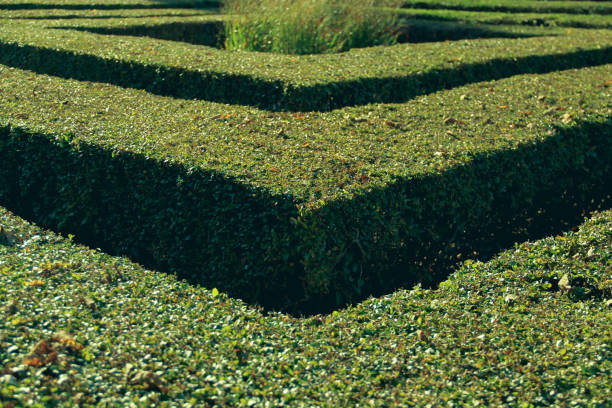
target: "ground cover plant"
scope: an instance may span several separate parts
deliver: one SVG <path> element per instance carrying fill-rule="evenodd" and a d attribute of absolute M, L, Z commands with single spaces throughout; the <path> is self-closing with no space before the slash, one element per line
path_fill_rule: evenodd
<path fill-rule="evenodd" d="M 424 406 L 428 405 L 603 406 L 610 405 L 610 259 L 612 183 L 611 105 L 612 37 L 610 30 L 486 24 L 477 21 L 413 20 L 412 42 L 319 55 L 294 55 L 221 49 L 216 31 L 229 17 L 202 3 L 181 8 L 179 1 L 112 1 L 99 4 L 77 0 L 10 1 L 0 7 L 0 202 L 0 220 L 0 361 L 0 395 L 5 405 L 278 406 Z M 591 210 L 602 210 L 577 230 Z M 606 16 L 571 14 L 579 19 Z"/>

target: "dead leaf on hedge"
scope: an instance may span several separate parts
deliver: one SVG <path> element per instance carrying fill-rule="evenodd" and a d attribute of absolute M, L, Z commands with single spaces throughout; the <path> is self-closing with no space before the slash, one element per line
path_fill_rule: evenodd
<path fill-rule="evenodd" d="M 40 340 L 36 345 L 33 349 L 32 348 L 31 354 L 36 354 L 41 355 L 48 354 L 52 352 L 53 352 L 53 348 L 44 340 Z"/>
<path fill-rule="evenodd" d="M 156 373 L 149 371 L 137 371 L 130 381 L 130 384 L 143 386 L 146 389 L 156 389 L 162 392 L 167 392 L 166 382 L 160 377 Z"/>
<path fill-rule="evenodd" d="M 561 121 L 565 124 L 567 125 L 571 123 L 573 118 L 573 115 L 568 112 L 569 113 L 565 113 L 561 118 Z"/>
<path fill-rule="evenodd" d="M 51 341 L 57 343 L 66 348 L 74 352 L 82 350 L 84 346 L 76 342 L 72 336 L 68 333 L 64 331 L 59 331 L 54 334 Z"/>
<path fill-rule="evenodd" d="M 568 274 L 564 274 L 560 280 L 559 279 L 558 285 L 559 289 L 563 292 L 567 292 L 571 290 L 572 288 L 570 284 L 569 278 Z"/>
<path fill-rule="evenodd" d="M 41 340 L 34 346 L 29 354 L 24 357 L 23 364 L 33 367 L 40 367 L 48 363 L 56 360 L 57 354 L 51 345 L 44 340 Z"/>
<path fill-rule="evenodd" d="M 419 341 L 426 342 L 428 341 L 428 337 L 426 333 L 422 330 L 417 330 L 416 333 L 417 337 Z"/>

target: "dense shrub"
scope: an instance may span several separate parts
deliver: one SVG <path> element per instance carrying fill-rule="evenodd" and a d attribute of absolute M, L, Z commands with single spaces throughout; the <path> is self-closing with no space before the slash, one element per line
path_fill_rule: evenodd
<path fill-rule="evenodd" d="M 397 16 L 374 8 L 376 0 L 355 1 L 323 0 L 225 0 L 225 11 L 234 16 L 226 22 L 226 48 L 294 54 L 309 54 L 344 51 L 352 48 L 395 43 L 397 38 Z M 392 5 L 395 0 L 385 0 L 386 5 Z"/>

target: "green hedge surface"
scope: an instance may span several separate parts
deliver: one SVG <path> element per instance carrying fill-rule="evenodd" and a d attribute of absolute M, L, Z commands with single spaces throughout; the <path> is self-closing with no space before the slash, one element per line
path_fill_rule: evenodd
<path fill-rule="evenodd" d="M 405 0 L 405 7 L 418 8 L 445 9 L 449 9 L 473 11 L 495 11 L 513 13 L 519 12 L 558 13 L 589 14 L 598 14 L 607 15 L 612 14 L 612 7 L 609 2 L 593 1 L 550 1 L 516 0 Z"/>
<path fill-rule="evenodd" d="M 198 45 L 152 38 L 97 34 L 79 30 L 45 28 L 48 24 L 43 21 L 20 21 L 0 25 L 0 63 L 44 74 L 95 82 L 106 82 L 125 87 L 144 89 L 157 94 L 187 99 L 201 99 L 225 103 L 249 105 L 269 110 L 319 111 L 350 106 L 384 102 L 404 102 L 413 96 L 467 83 L 526 73 L 550 72 L 555 69 L 566 69 L 611 62 L 612 35 L 610 30 L 551 30 L 546 37 L 489 39 L 443 43 L 403 44 L 397 46 L 356 49 L 341 54 L 296 56 L 249 52 L 234 52 Z M 67 27 L 63 22 L 54 27 Z"/>
<path fill-rule="evenodd" d="M 420 280 L 434 286 L 466 254 L 490 254 L 520 239 L 559 231 L 584 210 L 595 208 L 610 189 L 610 153 L 609 78 L 612 38 L 610 30 L 515 28 L 506 33 L 539 35 L 532 38 L 484 38 L 357 49 L 340 54 L 297 56 L 227 51 L 204 45 L 158 37 L 171 24 L 185 30 L 188 24 L 215 24 L 219 15 L 50 21 L 6 19 L 0 27 L 0 181 L 0 202 L 45 226 L 77 235 L 79 240 L 210 287 L 217 287 L 248 302 L 298 313 L 316 313 Z"/>
<path fill-rule="evenodd" d="M 528 26 L 546 26 L 594 28 L 612 28 L 612 19 L 609 15 L 587 14 L 547 13 L 518 13 L 496 12 L 486 12 L 440 9 L 425 9 L 405 8 L 397 11 L 400 15 L 413 19 L 425 20 L 425 22 L 440 20 L 443 21 L 460 21 L 478 24 L 491 24 L 495 29 L 497 25 L 509 25 L 514 24 Z"/>
<path fill-rule="evenodd" d="M 5 0 L 0 3 L 0 406 L 167 406 L 416 407 L 439 406 L 580 407 L 602 408 L 612 405 L 612 104 L 612 30 L 575 27 L 609 27 L 607 2 L 476 0 L 406 1 L 403 44 L 356 49 L 336 54 L 299 56 L 223 50 L 218 3 L 205 0 Z"/>
<path fill-rule="evenodd" d="M 401 105 L 357 107 L 326 113 L 277 113 L 167 98 L 108 85 L 65 80 L 2 67 L 3 88 L 1 153 L 3 182 L 0 192 L 3 201 L 47 225 L 65 230 L 112 252 L 126 254 L 162 270 L 174 270 L 194 281 L 221 287 L 235 296 L 289 310 L 347 303 L 364 296 L 366 290 L 384 290 L 414 278 L 424 257 L 445 263 L 493 234 L 509 239 L 523 215 L 545 208 L 554 214 L 559 202 L 579 208 L 610 188 L 610 142 L 608 65 L 553 74 L 522 76 L 435 93 Z M 435 282 L 435 270 L 425 277 Z"/>
<path fill-rule="evenodd" d="M 219 7 L 220 2 L 216 0 L 101 0 L 97 1 L 87 0 L 4 0 L 0 6 L 0 11 L 5 10 L 78 10 L 145 10 L 167 8 L 174 8 L 191 9 Z"/>
<path fill-rule="evenodd" d="M 213 289 L 197 288 L 162 273 L 149 271 L 123 258 L 115 258 L 77 245 L 69 240 L 28 223 L 0 208 L 0 367 L 0 400 L 4 406 L 295 406 L 428 406 L 564 406 L 607 407 L 612 399 L 611 385 L 612 293 L 612 212 L 597 213 L 577 231 L 522 244 L 486 263 L 468 261 L 436 290 L 402 290 L 326 316 L 297 319 L 278 314 L 266 315 Z"/>

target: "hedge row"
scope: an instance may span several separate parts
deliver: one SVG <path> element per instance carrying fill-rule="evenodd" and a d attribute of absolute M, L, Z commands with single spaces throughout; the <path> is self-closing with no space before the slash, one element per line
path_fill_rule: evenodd
<path fill-rule="evenodd" d="M 528 73 L 540 73 L 612 62 L 612 32 L 608 30 L 576 30 L 568 34 L 541 38 L 459 41 L 452 43 L 405 44 L 392 47 L 377 47 L 333 55 L 299 57 L 261 53 L 231 52 L 201 46 L 154 39 L 92 34 L 73 30 L 52 30 L 41 28 L 41 21 L 0 25 L 0 63 L 38 73 L 142 89 L 157 94 L 187 99 L 202 99 L 225 103 L 252 105 L 269 110 L 318 111 L 377 102 L 404 102 L 418 95 L 469 83 Z M 448 58 L 449 52 L 457 57 Z"/>
<path fill-rule="evenodd" d="M 514 24 L 528 26 L 551 26 L 566 27 L 589 28 L 612 28 L 612 19 L 609 15 L 586 14 L 537 13 L 517 13 L 495 12 L 481 12 L 458 10 L 436 9 L 419 9 L 407 8 L 398 10 L 399 14 L 411 18 L 428 21 L 434 20 L 451 21 L 459 21 L 482 24 L 503 25 Z"/>
<path fill-rule="evenodd" d="M 612 6 L 609 2 L 587 1 L 544 1 L 522 0 L 406 0 L 404 7 L 417 8 L 441 9 L 473 11 L 488 11 L 514 13 L 519 13 L 523 12 L 530 13 L 545 13 L 549 12 L 554 13 L 589 14 L 600 14 L 607 15 L 612 14 Z"/>
<path fill-rule="evenodd" d="M 84 0 L 4 0 L 0 6 L 0 10 L 138 10 L 174 8 L 191 9 L 219 7 L 220 3 L 218 0 L 102 0 L 98 1 Z"/>
<path fill-rule="evenodd" d="M 486 253 L 500 248 L 485 245 L 492 242 L 510 243 L 526 231 L 537 232 L 571 218 L 611 190 L 611 153 L 607 74 L 609 66 L 553 74 L 519 77 L 424 96 L 404 105 L 361 108 L 307 116 L 285 113 L 259 115 L 247 109 L 210 118 L 204 123 L 193 119 L 202 102 L 179 101 L 108 86 L 61 80 L 12 69 L 2 69 L 2 135 L 0 139 L 1 176 L 0 200 L 20 213 L 114 253 L 126 254 L 155 268 L 174 271 L 194 282 L 217 287 L 245 300 L 287 310 L 309 312 L 326 309 L 420 278 L 433 282 L 461 256 L 481 248 Z M 422 263 L 433 266 L 423 277 Z M 210 106 L 208 114 L 227 108 Z"/>
<path fill-rule="evenodd" d="M 612 279 L 612 211 L 595 215 L 577 231 L 521 245 L 486 263 L 468 261 L 436 290 L 402 290 L 329 315 L 298 319 L 278 314 L 265 315 L 217 291 L 194 287 L 162 273 L 149 271 L 123 258 L 116 258 L 76 245 L 67 239 L 31 225 L 0 207 L 0 403 L 4 406 L 258 406 L 325 407 L 348 406 L 507 406 L 608 407 L 612 401 Z"/>

